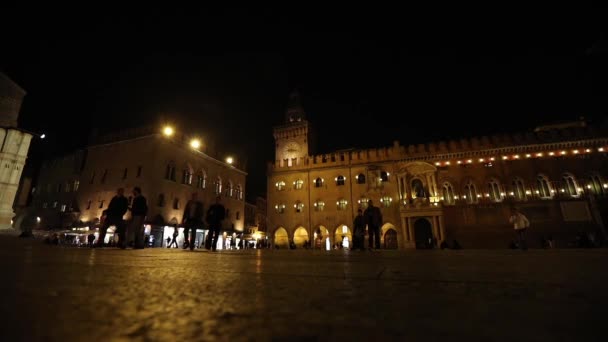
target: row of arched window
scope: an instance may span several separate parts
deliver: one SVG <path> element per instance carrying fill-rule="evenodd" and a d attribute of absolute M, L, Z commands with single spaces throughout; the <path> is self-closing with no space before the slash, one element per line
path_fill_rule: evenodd
<path fill-rule="evenodd" d="M 348 207 L 348 201 L 342 198 L 341 198 L 336 201 L 336 206 L 337 210 L 346 210 Z M 319 199 L 313 203 L 314 211 L 324 211 L 326 205 L 323 200 Z M 385 207 L 389 207 L 392 203 L 393 199 L 389 196 L 385 196 L 380 199 L 381 205 Z M 357 200 L 360 209 L 365 209 L 368 207 L 369 202 L 369 198 L 363 198 Z M 293 207 L 294 207 L 296 213 L 302 212 L 304 208 L 304 204 L 300 201 L 296 201 Z M 284 213 L 287 207 L 283 202 L 279 204 L 275 205 L 275 210 L 279 213 Z"/>
<path fill-rule="evenodd" d="M 453 185 L 448 181 L 443 182 L 442 187 L 441 199 L 445 205 L 451 205 L 455 204 L 457 200 L 462 200 L 469 204 L 477 203 L 484 198 L 493 202 L 502 202 L 505 198 L 509 198 L 519 201 L 523 201 L 529 198 L 551 199 L 557 196 L 565 196 L 573 198 L 577 198 L 585 193 L 585 188 L 592 193 L 596 195 L 604 195 L 608 194 L 608 184 L 603 183 L 601 177 L 597 174 L 591 174 L 586 181 L 586 185 L 579 181 L 570 173 L 564 173 L 559 181 L 550 181 L 548 177 L 542 174 L 537 175 L 534 181 L 526 187 L 524 180 L 518 177 L 512 179 L 510 183 L 506 184 L 501 184 L 496 178 L 492 178 L 480 188 L 477 187 L 476 183 L 470 180 L 465 183 L 460 194 L 455 189 Z"/>
<path fill-rule="evenodd" d="M 346 184 L 347 179 L 344 175 L 339 175 L 334 178 L 335 186 L 342 186 Z M 378 182 L 389 182 L 389 173 L 385 171 L 381 171 L 379 174 Z M 355 176 L 356 184 L 366 184 L 366 176 L 362 173 L 358 174 L 360 175 Z M 285 181 L 279 181 L 275 183 L 276 190 L 280 191 L 285 190 L 287 185 Z M 314 180 L 314 187 L 318 188 L 322 187 L 325 183 L 325 179 L 319 177 Z M 303 188 L 304 181 L 300 179 L 293 182 L 293 189 L 299 190 Z"/>
<path fill-rule="evenodd" d="M 243 193 L 241 185 L 233 186 L 233 183 L 229 180 L 223 189 L 222 179 L 218 175 L 213 184 L 213 190 L 215 194 L 238 199 L 243 200 Z M 191 168 L 187 165 L 182 171 L 181 183 L 187 185 L 193 185 L 193 181 L 196 188 L 201 189 L 206 189 L 207 185 L 207 173 L 203 170 L 199 171 L 195 176 Z M 173 181 L 176 181 L 176 168 L 174 162 L 167 163 L 165 174 L 165 179 Z"/>

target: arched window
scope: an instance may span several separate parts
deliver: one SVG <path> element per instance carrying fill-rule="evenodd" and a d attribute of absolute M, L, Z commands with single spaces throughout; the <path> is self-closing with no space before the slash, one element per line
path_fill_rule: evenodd
<path fill-rule="evenodd" d="M 337 186 L 341 186 L 345 185 L 345 177 L 341 175 L 337 177 L 336 177 L 335 181 Z"/>
<path fill-rule="evenodd" d="M 317 200 L 314 204 L 315 210 L 318 211 L 323 211 L 324 209 L 325 203 L 321 200 Z"/>
<path fill-rule="evenodd" d="M 390 206 L 392 202 L 392 198 L 389 196 L 385 196 L 381 198 L 380 197 L 380 202 L 382 203 L 384 207 L 388 207 Z"/>
<path fill-rule="evenodd" d="M 380 178 L 382 182 L 388 182 L 389 180 L 389 173 L 385 171 L 381 171 L 380 174 Z"/>
<path fill-rule="evenodd" d="M 426 197 L 426 195 L 424 187 L 422 181 L 417 178 L 412 180 L 411 186 L 412 192 L 412 196 L 415 198 L 422 198 Z"/>
<path fill-rule="evenodd" d="M 193 173 L 190 167 L 188 166 L 186 166 L 183 171 L 182 176 L 182 184 L 191 185 L 192 183 Z"/>
<path fill-rule="evenodd" d="M 165 205 L 165 198 L 164 193 L 163 195 L 162 193 L 158 195 L 157 205 L 160 207 L 164 207 Z"/>
<path fill-rule="evenodd" d="M 365 184 L 366 182 L 366 177 L 365 175 L 361 173 L 362 174 L 360 174 L 356 176 L 357 184 Z"/>
<path fill-rule="evenodd" d="M 602 179 L 599 174 L 595 173 L 589 175 L 589 183 L 587 186 L 588 190 L 589 190 L 596 195 L 602 195 L 607 193 L 608 191 L 608 184 L 603 184 Z"/>
<path fill-rule="evenodd" d="M 551 187 L 551 186 L 547 177 L 543 175 L 538 175 L 537 178 L 537 188 L 536 192 L 539 197 L 545 199 L 549 199 L 553 197 L 553 193 L 554 191 Z"/>
<path fill-rule="evenodd" d="M 323 183 L 323 179 L 319 177 L 319 179 L 318 177 L 315 181 L 315 187 L 320 188 L 318 187 L 322 187 Z"/>
<path fill-rule="evenodd" d="M 346 210 L 348 202 L 344 199 L 339 199 L 337 202 L 337 206 L 338 210 Z"/>
<path fill-rule="evenodd" d="M 487 185 L 488 195 L 491 201 L 495 202 L 499 202 L 502 201 L 502 197 L 499 181 L 493 178 L 494 179 L 490 179 L 490 180 Z"/>
<path fill-rule="evenodd" d="M 198 173 L 197 178 L 197 185 L 196 183 L 197 188 L 202 189 L 204 189 L 206 186 L 206 175 L 204 171 L 202 171 Z"/>
<path fill-rule="evenodd" d="M 224 190 L 225 195 L 224 196 L 228 197 L 232 197 L 233 195 L 233 185 L 231 181 L 228 181 Z"/>
<path fill-rule="evenodd" d="M 369 198 L 363 197 L 357 201 L 361 209 L 366 209 L 368 206 L 369 202 Z"/>
<path fill-rule="evenodd" d="M 479 197 L 481 196 L 477 194 L 477 193 L 475 184 L 471 181 L 470 181 L 464 185 L 464 193 L 463 197 L 466 201 L 468 204 L 472 204 L 477 203 Z"/>
<path fill-rule="evenodd" d="M 299 179 L 295 181 L 294 182 L 294 188 L 297 190 L 299 190 L 303 188 L 303 185 L 304 181 L 300 179 Z"/>
<path fill-rule="evenodd" d="M 275 204 L 275 209 L 277 213 L 282 213 L 280 214 L 284 213 L 285 209 L 285 204 L 277 204 L 276 206 Z"/>
<path fill-rule="evenodd" d="M 298 201 L 296 201 L 296 204 L 295 202 L 294 206 L 296 213 L 301 213 L 303 211 L 304 205 L 302 202 Z"/>
<path fill-rule="evenodd" d="M 520 178 L 515 178 L 512 182 L 512 191 L 511 195 L 514 196 L 515 200 L 522 201 L 526 199 L 526 194 L 523 180 Z"/>
<path fill-rule="evenodd" d="M 175 181 L 175 165 L 173 162 L 169 162 L 166 167 L 165 179 Z"/>
<path fill-rule="evenodd" d="M 444 182 L 443 185 L 442 189 L 443 195 L 442 199 L 444 204 L 449 205 L 451 205 L 455 204 L 455 196 L 454 191 L 452 185 L 448 182 Z"/>
<path fill-rule="evenodd" d="M 217 178 L 214 184 L 214 193 L 220 195 L 222 191 L 222 182 L 220 177 L 217 177 Z"/>
<path fill-rule="evenodd" d="M 235 196 L 240 200 L 244 199 L 243 198 L 243 194 L 242 187 L 239 183 L 236 187 L 236 192 Z"/>
<path fill-rule="evenodd" d="M 176 210 L 180 209 L 180 203 L 178 198 L 175 198 L 173 202 L 173 209 Z"/>
<path fill-rule="evenodd" d="M 577 197 L 579 196 L 578 185 L 574 177 L 571 173 L 565 173 L 561 176 L 564 182 L 564 187 L 560 191 L 572 197 Z"/>
<path fill-rule="evenodd" d="M 280 181 L 275 184 L 277 190 L 280 191 L 284 190 L 285 188 L 286 183 L 284 181 Z"/>

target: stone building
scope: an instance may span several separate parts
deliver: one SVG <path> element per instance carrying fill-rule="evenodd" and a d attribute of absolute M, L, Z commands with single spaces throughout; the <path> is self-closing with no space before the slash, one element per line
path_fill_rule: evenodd
<path fill-rule="evenodd" d="M 192 193 L 196 192 L 206 208 L 220 195 L 228 213 L 222 229 L 229 241 L 234 233 L 244 231 L 244 205 L 246 173 L 238 168 L 238 164 L 230 164 L 212 157 L 197 148 L 193 148 L 184 136 L 162 134 L 157 128 L 140 128 L 96 137 L 86 149 L 44 164 L 38 182 L 39 193 L 34 197 L 34 206 L 39 210 L 44 226 L 81 227 L 98 227 L 100 218 L 118 188 L 124 188 L 126 196 L 131 200 L 131 193 L 134 187 L 139 186 L 148 202 L 147 233 L 155 237 L 157 247 L 162 244 L 168 232 L 173 233 L 173 225 L 181 225 L 184 208 Z M 58 221 L 55 217 L 65 217 L 69 213 L 71 220 Z M 202 229 L 196 239 L 200 240 L 205 233 Z M 124 219 L 129 219 L 128 212 Z"/>
<path fill-rule="evenodd" d="M 348 150 L 316 155 L 311 155 L 309 147 L 312 128 L 301 105 L 292 106 L 287 110 L 285 123 L 274 128 L 275 148 L 275 162 L 269 165 L 267 194 L 269 234 L 277 246 L 286 248 L 290 241 L 301 246 L 307 241 L 315 241 L 312 247 L 323 248 L 339 245 L 348 247 L 352 239 L 352 223 L 358 208 L 366 209 L 369 199 L 382 209 L 384 223 L 381 229 L 382 248 L 428 248 L 456 240 L 465 248 L 506 248 L 514 238 L 513 228 L 508 222 L 511 207 L 518 207 L 531 221 L 529 238 L 532 245 L 539 245 L 542 237 L 552 237 L 561 248 L 570 245 L 580 232 L 591 233 L 600 238 L 605 235 L 604 227 L 608 190 L 606 179 L 608 175 L 608 126 L 588 126 L 582 121 L 542 127 L 521 134 L 474 137 L 461 140 L 403 146 L 396 141 L 391 147 L 360 150 Z"/>
<path fill-rule="evenodd" d="M 33 134 L 18 128 L 18 119 L 21 106 L 25 91 L 4 74 L 0 72 L 0 190 L 0 229 L 5 229 L 12 228 L 15 214 L 13 207 L 28 153 Z"/>

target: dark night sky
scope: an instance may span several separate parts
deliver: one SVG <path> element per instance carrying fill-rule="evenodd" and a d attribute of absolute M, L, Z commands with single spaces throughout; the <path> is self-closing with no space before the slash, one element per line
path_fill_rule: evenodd
<path fill-rule="evenodd" d="M 77 14 L 69 13 L 67 8 L 54 7 L 33 12 L 23 8 L 4 8 L 0 11 L 11 14 L 0 23 L 3 34 L 0 68 L 28 91 L 19 121 L 22 127 L 49 135 L 43 144 L 34 145 L 30 164 L 34 166 L 43 155 L 58 154 L 84 145 L 92 127 L 103 131 L 157 122 L 159 115 L 176 120 L 229 152 L 247 158 L 249 199 L 265 191 L 265 163 L 273 159 L 272 126 L 282 122 L 288 93 L 299 88 L 310 121 L 317 128 L 319 153 L 348 147 L 376 147 L 390 145 L 395 138 L 405 144 L 531 129 L 541 123 L 585 117 L 599 121 L 608 114 L 608 44 L 602 12 L 547 18 L 489 17 L 482 21 L 456 16 L 449 19 L 414 12 L 382 11 L 353 12 L 308 10 L 184 9 L 79 9 Z"/>

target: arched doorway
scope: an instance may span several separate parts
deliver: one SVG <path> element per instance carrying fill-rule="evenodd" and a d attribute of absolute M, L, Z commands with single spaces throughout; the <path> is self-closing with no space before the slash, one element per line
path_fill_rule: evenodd
<path fill-rule="evenodd" d="M 398 249 L 398 243 L 397 230 L 393 224 L 386 222 L 381 228 L 381 241 L 383 249 Z"/>
<path fill-rule="evenodd" d="M 329 232 L 327 228 L 321 225 L 316 229 L 315 234 L 315 249 L 327 250 L 331 250 L 331 241 Z"/>
<path fill-rule="evenodd" d="M 396 230 L 391 228 L 387 230 L 384 234 L 384 243 L 383 248 L 386 249 L 398 249 L 397 235 L 397 231 Z"/>
<path fill-rule="evenodd" d="M 274 244 L 275 248 L 286 249 L 287 249 L 289 245 L 289 241 L 287 232 L 284 228 L 280 227 L 275 231 L 274 236 Z"/>
<path fill-rule="evenodd" d="M 420 218 L 415 221 L 414 226 L 414 235 L 416 247 L 418 249 L 429 249 L 433 248 L 432 238 L 433 238 L 432 232 L 432 228 L 431 223 L 426 218 Z"/>
<path fill-rule="evenodd" d="M 307 230 L 303 227 L 300 227 L 295 230 L 293 239 L 295 244 L 298 248 L 302 248 L 309 240 L 309 238 Z"/>
<path fill-rule="evenodd" d="M 352 244 L 352 233 L 350 229 L 345 225 L 341 225 L 336 228 L 335 233 L 334 241 L 335 241 L 334 247 L 341 249 L 342 248 L 350 248 Z"/>

